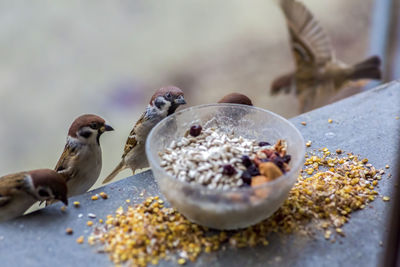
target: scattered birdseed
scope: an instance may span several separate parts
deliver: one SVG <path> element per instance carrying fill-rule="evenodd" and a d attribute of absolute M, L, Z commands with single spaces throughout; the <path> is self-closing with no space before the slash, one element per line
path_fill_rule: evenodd
<path fill-rule="evenodd" d="M 88 213 L 88 217 L 91 218 L 96 218 L 96 215 L 92 213 Z"/>
<path fill-rule="evenodd" d="M 78 201 L 74 201 L 73 204 L 75 207 L 80 207 L 80 202 Z"/>
<path fill-rule="evenodd" d="M 306 126 L 308 124 L 304 121 L 303 121 L 300 123 L 304 126 Z"/>
<path fill-rule="evenodd" d="M 387 201 L 385 202 L 390 201 L 390 197 L 388 196 L 383 196 L 382 200 L 383 198 L 383 201 Z"/>
<path fill-rule="evenodd" d="M 79 244 L 83 244 L 84 242 L 84 236 L 81 236 L 77 238 L 76 242 Z"/>
<path fill-rule="evenodd" d="M 126 199 L 125 201 L 126 203 L 130 203 L 132 201 L 130 199 Z"/>
<path fill-rule="evenodd" d="M 339 156 L 328 153 L 329 149 L 321 149 L 321 156 L 311 153 L 307 154 L 304 168 L 298 178 L 297 182 L 291 190 L 287 199 L 279 209 L 269 218 L 253 226 L 238 231 L 210 231 L 206 228 L 190 222 L 174 209 L 165 207 L 158 197 L 151 197 L 133 207 L 128 207 L 126 211 L 121 207 L 117 209 L 114 215 L 107 215 L 105 224 L 94 228 L 87 241 L 91 244 L 102 245 L 101 251 L 111 254 L 110 259 L 116 264 L 127 262 L 135 266 L 144 266 L 157 263 L 160 259 L 171 260 L 178 256 L 178 263 L 189 260 L 194 261 L 203 252 L 208 253 L 219 250 L 227 244 L 235 248 L 250 247 L 260 245 L 267 246 L 269 233 L 289 234 L 294 232 L 306 234 L 313 238 L 316 229 L 321 229 L 323 237 L 334 244 L 336 235 L 345 236 L 342 226 L 351 218 L 351 212 L 361 209 L 374 200 L 378 193 L 371 187 L 374 181 L 379 181 L 380 171 L 376 169 L 370 164 L 365 164 L 357 156 L 350 153 Z M 314 170 L 312 174 L 306 174 L 309 167 Z"/>
<path fill-rule="evenodd" d="M 103 219 L 99 219 L 99 223 L 101 224 L 105 221 Z"/>
<path fill-rule="evenodd" d="M 179 258 L 181 259 L 178 259 L 177 263 L 178 261 L 178 264 L 182 265 L 186 263 L 186 260 L 183 258 Z"/>
<path fill-rule="evenodd" d="M 93 225 L 93 221 L 87 221 L 87 226 L 89 226 L 89 227 Z"/>
<path fill-rule="evenodd" d="M 398 116 L 396 116 L 395 119 L 398 120 L 399 120 L 400 117 Z"/>
<path fill-rule="evenodd" d="M 328 123 L 332 123 L 334 121 L 332 119 L 328 119 Z"/>
<path fill-rule="evenodd" d="M 71 228 L 66 228 L 65 232 L 66 232 L 67 235 L 72 235 L 73 233 L 73 229 Z"/>
<path fill-rule="evenodd" d="M 82 218 L 83 216 L 83 214 L 81 212 L 79 215 L 78 213 L 78 218 Z"/>
<path fill-rule="evenodd" d="M 93 200 L 94 201 L 99 199 L 98 195 L 93 195 L 92 197 L 91 195 L 91 200 Z"/>
<path fill-rule="evenodd" d="M 66 212 L 67 208 L 66 206 L 61 206 L 60 210 L 63 212 Z"/>
<path fill-rule="evenodd" d="M 311 142 L 310 140 L 306 142 L 306 146 L 309 147 L 312 145 L 312 140 Z"/>
<path fill-rule="evenodd" d="M 385 165 L 385 168 L 388 169 L 391 167 L 389 165 Z"/>
<path fill-rule="evenodd" d="M 108 195 L 104 192 L 100 192 L 99 194 L 101 198 L 106 199 L 108 198 Z"/>

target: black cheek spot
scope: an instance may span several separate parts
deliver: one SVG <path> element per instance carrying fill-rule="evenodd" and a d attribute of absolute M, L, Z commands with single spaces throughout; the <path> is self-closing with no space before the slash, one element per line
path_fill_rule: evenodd
<path fill-rule="evenodd" d="M 90 131 L 83 131 L 79 133 L 79 135 L 85 138 L 89 138 L 91 136 L 92 132 Z"/>
<path fill-rule="evenodd" d="M 49 195 L 47 191 L 42 189 L 41 188 L 38 192 L 39 196 L 44 197 L 49 197 Z"/>
<path fill-rule="evenodd" d="M 157 108 L 160 109 L 161 109 L 164 104 L 165 106 L 165 103 L 162 99 L 158 98 L 157 98 L 154 103 Z"/>

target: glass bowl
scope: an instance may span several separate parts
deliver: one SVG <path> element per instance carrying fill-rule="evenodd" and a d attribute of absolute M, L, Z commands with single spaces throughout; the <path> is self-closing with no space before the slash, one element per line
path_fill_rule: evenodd
<path fill-rule="evenodd" d="M 215 229 L 233 229 L 244 228 L 262 221 L 274 213 L 286 199 L 290 190 L 296 181 L 300 170 L 304 162 L 305 147 L 304 140 L 301 134 L 292 123 L 280 116 L 264 109 L 250 106 L 234 104 L 207 104 L 188 108 L 169 116 L 156 125 L 149 134 L 146 143 L 146 152 L 149 163 L 160 190 L 173 207 L 191 221 Z M 287 154 L 291 155 L 290 171 L 273 181 L 254 187 L 242 187 L 228 190 L 216 189 L 210 189 L 202 185 L 181 181 L 170 175 L 160 166 L 160 159 L 158 153 L 164 150 L 172 141 L 182 137 L 193 124 L 199 124 L 203 127 L 216 127 L 227 133 L 234 131 L 234 135 L 274 143 L 279 139 L 285 139 L 287 143 Z"/>

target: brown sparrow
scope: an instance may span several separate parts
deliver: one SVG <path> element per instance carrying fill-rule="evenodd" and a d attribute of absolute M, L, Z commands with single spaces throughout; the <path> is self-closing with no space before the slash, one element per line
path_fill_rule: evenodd
<path fill-rule="evenodd" d="M 227 103 L 240 104 L 253 106 L 252 101 L 245 95 L 238 93 L 231 93 L 227 95 L 226 95 L 221 99 L 217 102 L 220 103 Z"/>
<path fill-rule="evenodd" d="M 112 127 L 106 124 L 104 119 L 96 115 L 86 114 L 75 119 L 69 129 L 67 140 L 64 150 L 55 168 L 56 171 L 64 176 L 66 182 L 68 187 L 68 195 L 69 197 L 81 194 L 86 192 L 94 185 L 98 178 L 102 167 L 102 155 L 99 138 L 105 132 L 114 130 Z"/>
<path fill-rule="evenodd" d="M 174 86 L 166 86 L 168 87 L 163 87 L 156 91 L 152 97 L 149 104 L 144 112 L 133 128 L 126 142 L 121 161 L 109 176 L 104 179 L 103 184 L 110 181 L 121 171 L 127 168 L 131 169 L 133 173 L 138 169 L 144 168 L 149 166 L 145 151 L 145 143 L 148 135 L 152 128 L 159 122 L 166 117 L 174 113 L 177 108 L 181 105 L 186 104 L 182 90 Z"/>
<path fill-rule="evenodd" d="M 271 88 L 272 95 L 282 92 L 289 93 L 294 89 L 299 100 L 301 112 L 307 111 L 317 107 L 322 103 L 336 94 L 347 81 L 361 79 L 381 79 L 380 62 L 379 57 L 375 56 L 369 58 L 357 64 L 350 66 L 336 59 L 330 44 L 330 40 L 318 22 L 307 8 L 302 3 L 295 0 L 280 0 L 281 8 L 285 16 L 289 32 L 293 54 L 296 62 L 296 72 L 285 74 L 273 81 Z"/>
<path fill-rule="evenodd" d="M 7 176 L 0 177 L 0 221 L 8 220 L 20 216 L 36 202 L 38 201 L 53 200 L 61 200 L 66 205 L 68 205 L 67 192 L 67 186 L 62 176 L 54 171 L 49 169 L 38 169 L 40 170 L 35 170 L 6 175 Z"/>

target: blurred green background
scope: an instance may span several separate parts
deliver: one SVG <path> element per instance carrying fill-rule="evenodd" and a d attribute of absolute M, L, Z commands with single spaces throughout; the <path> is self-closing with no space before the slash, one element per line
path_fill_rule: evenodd
<path fill-rule="evenodd" d="M 275 1 L 220 1 L 175 1 L 112 1 L 98 0 L 89 1 L 0 1 L 0 166 L 1 174 L 44 167 L 53 168 L 62 152 L 69 126 L 74 118 L 84 113 L 94 113 L 106 118 L 116 131 L 102 136 L 103 162 L 101 181 L 119 161 L 126 138 L 155 90 L 164 85 L 174 84 L 182 88 L 189 106 L 214 102 L 227 93 L 235 91 L 247 94 L 256 105 L 288 117 L 297 115 L 297 103 L 294 96 L 279 96 L 272 99 L 269 95 L 270 82 L 278 75 L 293 69 L 294 65 L 289 47 L 286 23 Z M 367 57 L 373 4 L 372 0 L 335 1 L 304 0 L 330 36 L 338 58 L 348 63 L 354 63 Z M 131 174 L 125 170 L 119 177 L 125 177 Z"/>

